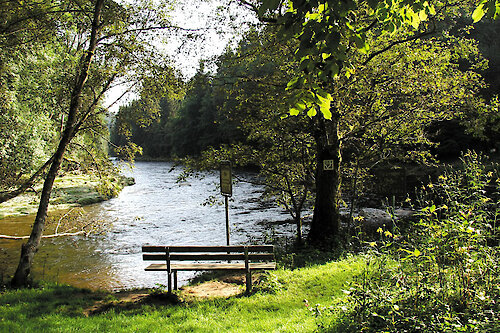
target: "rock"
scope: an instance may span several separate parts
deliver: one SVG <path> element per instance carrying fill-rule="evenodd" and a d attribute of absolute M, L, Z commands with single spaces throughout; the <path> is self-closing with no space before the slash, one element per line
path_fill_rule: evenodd
<path fill-rule="evenodd" d="M 393 227 L 393 221 L 390 215 L 387 210 L 374 208 L 363 208 L 355 215 L 363 218 L 361 219 L 356 219 L 355 225 L 359 225 L 365 231 L 375 231 L 381 227 L 386 229 Z M 407 209 L 396 209 L 394 218 L 396 222 L 397 221 L 406 218 L 411 217 L 415 212 L 411 210 Z"/>

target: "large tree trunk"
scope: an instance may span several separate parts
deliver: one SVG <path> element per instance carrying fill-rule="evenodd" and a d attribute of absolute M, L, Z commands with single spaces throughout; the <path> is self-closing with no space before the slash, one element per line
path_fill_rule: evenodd
<path fill-rule="evenodd" d="M 45 179 L 38 210 L 35 219 L 30 237 L 27 243 L 22 245 L 20 261 L 12 281 L 11 284 L 14 287 L 18 287 L 27 286 L 29 283 L 29 278 L 34 256 L 38 248 L 43 232 L 49 204 L 49 201 L 53 184 L 59 170 L 67 145 L 70 141 L 67 135 L 60 142 L 55 158 Z"/>
<path fill-rule="evenodd" d="M 315 246 L 331 246 L 338 238 L 340 226 L 340 216 L 339 205 L 341 193 L 340 187 L 341 181 L 340 173 L 341 155 L 341 143 L 338 132 L 339 120 L 337 113 L 332 112 L 333 116 L 331 121 L 321 118 L 317 120 L 317 124 L 314 136 L 317 145 L 316 188 L 316 194 L 313 219 L 308 237 L 309 243 Z"/>
<path fill-rule="evenodd" d="M 38 210 L 28 242 L 22 245 L 20 260 L 16 272 L 10 284 L 14 287 L 21 287 L 29 285 L 30 274 L 33 262 L 34 256 L 38 249 L 45 225 L 51 192 L 56 177 L 58 173 L 67 147 L 76 133 L 78 129 L 76 125 L 81 104 L 81 97 L 84 86 L 87 80 L 90 66 L 97 44 L 98 34 L 100 27 L 100 16 L 104 0 L 97 0 L 95 4 L 93 21 L 89 44 L 86 54 L 83 58 L 77 73 L 71 95 L 71 99 L 70 106 L 65 128 L 61 138 L 48 173 L 45 179 Z"/>

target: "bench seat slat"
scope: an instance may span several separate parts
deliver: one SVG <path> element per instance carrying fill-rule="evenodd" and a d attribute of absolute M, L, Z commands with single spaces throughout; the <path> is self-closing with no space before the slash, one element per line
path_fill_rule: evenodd
<path fill-rule="evenodd" d="M 210 270 L 245 270 L 245 263 L 180 263 L 178 264 L 171 264 L 171 271 L 187 271 Z M 272 270 L 276 269 L 276 263 L 250 263 L 250 270 Z M 145 268 L 146 271 L 167 271 L 167 264 L 152 264 Z"/>
<path fill-rule="evenodd" d="M 144 245 L 142 248 L 142 252 L 165 252 L 168 247 L 171 253 L 178 252 L 235 252 L 244 253 L 245 249 L 245 246 L 238 245 L 236 246 L 155 246 Z M 249 252 L 273 252 L 273 245 L 249 245 L 247 247 Z"/>
<path fill-rule="evenodd" d="M 174 289 L 177 289 L 177 271 L 228 270 L 236 270 L 245 271 L 246 279 L 246 289 L 248 293 L 252 288 L 252 280 L 251 275 L 252 270 L 272 270 L 276 269 L 276 265 L 273 245 L 254 245 L 246 246 L 242 245 L 234 246 L 156 246 L 142 245 L 143 260 L 156 261 L 163 262 L 151 264 L 144 271 L 166 271 L 168 276 L 168 292 L 172 293 L 172 275 L 174 278 Z"/>
<path fill-rule="evenodd" d="M 205 253 L 201 254 L 189 254 L 181 253 L 183 254 L 170 253 L 170 261 L 181 261 L 210 260 L 245 260 L 245 254 L 224 254 L 220 253 L 212 254 Z M 258 261 L 274 261 L 274 255 L 269 253 L 259 254 L 252 253 L 248 255 L 249 260 Z M 167 254 L 143 254 L 143 260 L 150 261 L 167 260 Z"/>

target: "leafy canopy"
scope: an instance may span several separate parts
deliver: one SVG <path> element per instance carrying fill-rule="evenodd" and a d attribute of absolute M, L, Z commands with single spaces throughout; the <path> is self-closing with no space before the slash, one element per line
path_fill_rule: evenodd
<path fill-rule="evenodd" d="M 294 53 L 300 64 L 301 73 L 289 82 L 288 89 L 297 89 L 295 104 L 290 111 L 293 116 L 305 112 L 312 118 L 319 111 L 326 119 L 331 119 L 332 115 L 330 109 L 332 98 L 324 86 L 340 75 L 349 77 L 355 73 L 360 62 L 354 62 L 350 55 L 354 51 L 366 56 L 364 61 L 368 61 L 382 50 L 373 51 L 373 45 L 377 45 L 377 39 L 372 36 L 392 35 L 404 29 L 413 32 L 407 39 L 417 38 L 431 28 L 433 24 L 432 20 L 443 16 L 443 11 L 451 5 L 447 1 L 399 0 L 345 0 L 292 0 L 288 1 L 272 0 L 261 0 L 258 12 L 262 19 L 275 22 L 281 26 L 281 33 L 284 38 L 296 38 L 301 42 Z M 500 13 L 500 0 L 483 0 L 476 8 L 472 15 L 475 23 L 484 17 L 497 18 Z"/>

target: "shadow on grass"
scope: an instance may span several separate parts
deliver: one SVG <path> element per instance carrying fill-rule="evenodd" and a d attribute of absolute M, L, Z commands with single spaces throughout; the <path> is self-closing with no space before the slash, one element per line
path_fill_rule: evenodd
<path fill-rule="evenodd" d="M 117 298 L 116 299 L 110 300 L 103 300 L 96 302 L 90 307 L 83 310 L 83 316 L 91 316 L 101 314 L 111 310 L 115 312 L 126 312 L 141 309 L 144 305 L 157 306 L 177 305 L 183 302 L 175 294 L 171 294 L 160 292 L 144 293 L 144 291 L 123 291 L 113 295 Z"/>
<path fill-rule="evenodd" d="M 182 303 L 177 296 L 150 290 L 136 290 L 124 291 L 116 293 L 98 292 L 61 285 L 51 285 L 34 288 L 30 288 L 14 290 L 9 289 L 0 294 L 0 314 L 3 324 L 7 322 L 15 323 L 22 325 L 24 321 L 28 321 L 32 324 L 39 320 L 43 323 L 43 318 L 49 315 L 61 315 L 65 317 L 86 317 L 101 314 L 110 311 L 118 312 L 138 310 L 146 305 L 155 306 L 176 305 Z"/>
<path fill-rule="evenodd" d="M 82 308 L 90 305 L 106 297 L 106 294 L 93 292 L 83 289 L 60 285 L 51 285 L 51 286 L 13 290 L 0 294 L 0 316 L 5 319 L 14 320 L 21 320 L 30 318 L 41 317 L 47 314 L 59 313 L 72 316 L 81 315 Z"/>

